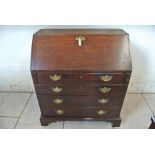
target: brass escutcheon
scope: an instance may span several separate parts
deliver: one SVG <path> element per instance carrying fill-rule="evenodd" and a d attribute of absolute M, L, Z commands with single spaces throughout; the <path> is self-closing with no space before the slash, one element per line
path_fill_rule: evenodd
<path fill-rule="evenodd" d="M 112 80 L 113 76 L 107 75 L 101 75 L 100 78 L 102 81 L 107 82 L 111 80 Z"/>
<path fill-rule="evenodd" d="M 99 88 L 100 92 L 105 93 L 103 94 L 110 92 L 111 90 L 111 88 L 103 87 L 102 89 L 101 87 Z"/>
<path fill-rule="evenodd" d="M 79 36 L 74 39 L 78 41 L 78 46 L 82 46 L 82 41 L 86 40 L 85 39 L 85 37 L 83 36 Z"/>
<path fill-rule="evenodd" d="M 60 80 L 62 76 L 60 75 L 53 74 L 55 75 L 51 75 L 49 76 L 52 81 L 56 81 Z"/>
<path fill-rule="evenodd" d="M 107 111 L 103 110 L 98 110 L 97 113 L 99 115 L 103 115 L 107 113 Z"/>
<path fill-rule="evenodd" d="M 64 89 L 62 88 L 56 87 L 52 87 L 51 90 L 56 93 L 58 93 L 62 91 Z"/>
<path fill-rule="evenodd" d="M 60 104 L 63 103 L 63 99 L 54 99 L 54 103 L 56 104 Z"/>
<path fill-rule="evenodd" d="M 105 104 L 109 102 L 109 99 L 101 98 L 103 99 L 98 99 L 98 102 L 102 104 Z"/>
<path fill-rule="evenodd" d="M 64 110 L 59 110 L 61 109 L 57 110 L 56 109 L 56 114 L 61 115 L 64 113 Z"/>

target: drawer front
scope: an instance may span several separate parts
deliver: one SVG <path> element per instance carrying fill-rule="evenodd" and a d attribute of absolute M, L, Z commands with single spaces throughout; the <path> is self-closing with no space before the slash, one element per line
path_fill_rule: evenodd
<path fill-rule="evenodd" d="M 36 86 L 35 84 L 36 91 L 38 94 L 42 94 L 57 95 L 117 95 L 121 95 L 125 94 L 127 87 L 127 85 L 113 85 L 91 86 L 80 86 L 76 85 L 72 86 L 57 86 L 42 84 L 37 84 Z"/>
<path fill-rule="evenodd" d="M 131 75 L 131 72 L 127 72 L 129 73 L 126 73 L 126 78 L 125 79 L 126 83 L 129 83 Z"/>
<path fill-rule="evenodd" d="M 124 83 L 124 74 L 122 73 L 101 73 L 83 74 L 58 74 L 48 73 L 38 72 L 37 75 L 38 83 L 41 84 L 59 84 L 63 84 L 67 83 L 71 84 L 78 83 L 85 83 L 83 84 L 90 83 L 95 83 L 112 84 L 119 84 Z"/>
<path fill-rule="evenodd" d="M 86 117 L 118 117 L 120 113 L 120 108 L 92 108 L 88 107 L 90 108 L 71 108 L 73 107 L 67 108 L 58 108 L 48 107 L 44 107 L 40 110 L 42 111 L 42 115 L 45 116 L 69 116 Z"/>
<path fill-rule="evenodd" d="M 37 95 L 39 102 L 40 106 L 43 107 L 51 106 L 56 107 L 102 107 L 121 107 L 123 103 L 124 99 L 124 96 L 111 96 L 113 97 L 102 96 L 96 97 L 98 96 L 58 96 L 60 97 L 56 96 L 42 95 Z"/>

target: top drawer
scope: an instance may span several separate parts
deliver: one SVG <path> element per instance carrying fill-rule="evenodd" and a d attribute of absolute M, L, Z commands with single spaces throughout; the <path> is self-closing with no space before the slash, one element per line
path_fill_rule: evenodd
<path fill-rule="evenodd" d="M 94 84 L 98 83 L 109 84 L 121 84 L 125 83 L 124 78 L 124 74 L 122 73 L 97 73 L 83 74 L 85 73 L 79 74 L 62 74 L 56 73 L 58 74 L 46 72 L 37 72 L 37 79 L 39 84 L 65 84 L 63 83 L 71 84 L 78 83 L 83 84 L 81 83 L 85 84 L 89 83 Z"/>

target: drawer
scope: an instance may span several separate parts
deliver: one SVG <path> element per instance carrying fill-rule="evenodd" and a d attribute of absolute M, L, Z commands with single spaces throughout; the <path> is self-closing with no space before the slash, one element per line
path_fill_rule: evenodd
<path fill-rule="evenodd" d="M 59 108 L 47 107 L 43 107 L 42 109 L 41 107 L 42 115 L 45 116 L 70 116 L 74 117 L 72 116 L 79 117 L 118 117 L 120 112 L 120 108 L 99 108 L 95 107 L 91 108 L 92 107 L 84 108 L 75 108 L 71 107 L 65 108 Z"/>
<path fill-rule="evenodd" d="M 131 72 L 127 72 L 129 73 L 126 73 L 126 78 L 125 79 L 126 83 L 129 83 L 131 75 Z"/>
<path fill-rule="evenodd" d="M 56 97 L 58 96 L 42 95 L 37 95 L 39 102 L 40 106 L 43 107 L 51 106 L 56 107 L 89 107 L 121 107 L 123 103 L 124 100 L 124 96 L 114 96 L 110 97 L 104 96 L 62 96 Z"/>
<path fill-rule="evenodd" d="M 40 84 L 61 84 L 59 83 L 63 84 L 68 83 L 68 84 L 79 83 L 98 83 L 109 84 L 107 83 L 114 84 L 120 84 L 124 83 L 124 74 L 122 73 L 97 73 L 83 74 L 85 73 L 77 74 L 59 74 L 61 73 L 56 74 L 47 72 L 37 72 L 37 77 L 39 85 Z"/>
<path fill-rule="evenodd" d="M 43 94 L 56 95 L 117 95 L 121 95 L 125 94 L 127 87 L 127 85 L 110 85 L 94 86 L 81 86 L 77 85 L 69 86 L 57 86 L 42 84 L 39 84 L 35 85 L 36 92 L 39 94 Z"/>

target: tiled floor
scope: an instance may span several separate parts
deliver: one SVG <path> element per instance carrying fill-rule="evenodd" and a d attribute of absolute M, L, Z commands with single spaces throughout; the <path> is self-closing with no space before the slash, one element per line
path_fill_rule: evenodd
<path fill-rule="evenodd" d="M 7 93 L 1 92 L 0 95 L 0 128 L 3 129 L 8 129 L 12 128 L 19 129 L 42 129 L 40 128 L 47 129 L 45 128 L 52 129 L 106 129 L 110 129 L 112 128 L 111 123 L 96 121 L 65 121 L 61 121 L 54 123 L 53 123 L 46 127 L 42 127 L 40 124 L 39 120 L 40 112 L 35 93 Z M 150 118 L 154 113 L 155 115 L 155 94 L 133 94 L 129 92 L 126 96 L 121 113 L 122 122 L 120 128 L 129 129 L 147 129 L 151 123 Z"/>

